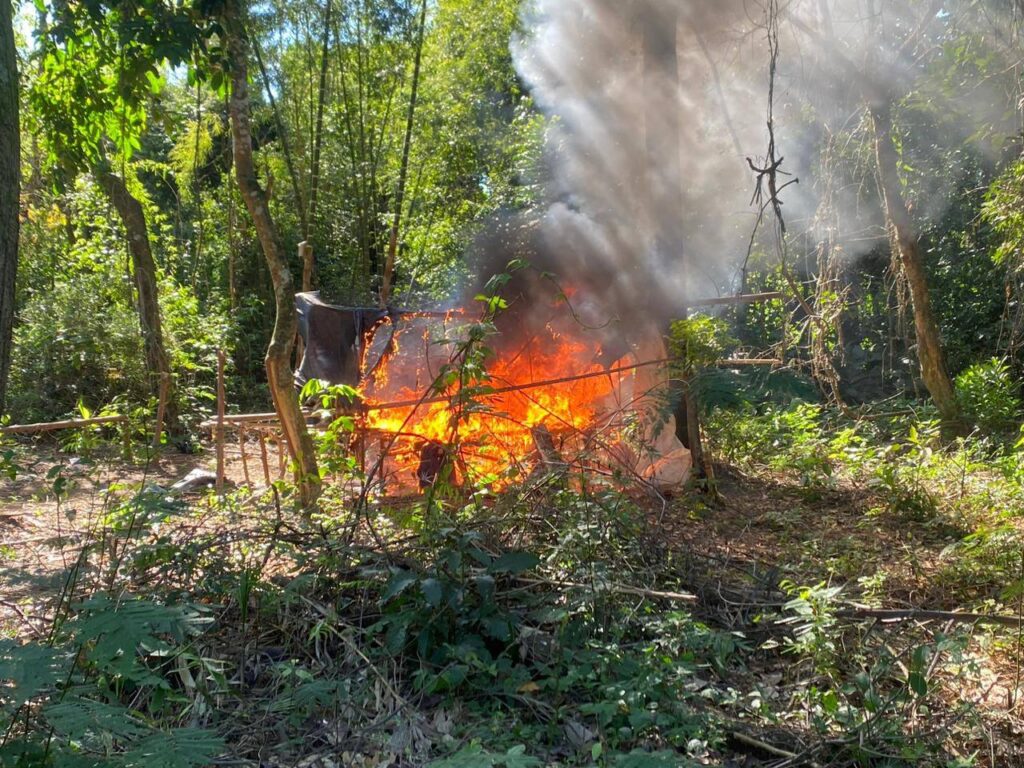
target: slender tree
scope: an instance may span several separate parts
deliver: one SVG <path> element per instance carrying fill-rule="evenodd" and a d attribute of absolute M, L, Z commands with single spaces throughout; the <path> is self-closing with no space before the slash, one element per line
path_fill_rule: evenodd
<path fill-rule="evenodd" d="M 293 278 L 270 211 L 267 197 L 258 179 L 253 158 L 252 122 L 248 79 L 249 46 L 244 23 L 244 9 L 237 0 L 226 0 L 221 14 L 231 75 L 231 93 L 229 106 L 233 143 L 233 157 L 237 183 L 255 227 L 271 276 L 274 288 L 276 316 L 272 337 L 265 358 L 269 386 L 291 455 L 295 462 L 301 503 L 305 508 L 314 504 L 320 490 L 319 472 L 313 445 L 294 388 L 290 359 L 297 331 Z"/>
<path fill-rule="evenodd" d="M 20 200 L 20 154 L 19 89 L 11 0 L 0 0 L 0 414 L 4 412 L 8 377 L 10 368 L 18 252 Z"/>
<path fill-rule="evenodd" d="M 831 17 L 827 3 L 823 2 L 824 34 L 813 29 L 795 17 L 791 20 L 796 29 L 815 43 L 822 55 L 837 68 L 840 75 L 860 85 L 860 99 L 870 118 L 877 174 L 883 194 L 883 205 L 887 224 L 910 291 L 918 358 L 923 382 L 946 425 L 959 424 L 960 414 L 951 377 L 947 368 L 939 330 L 932 306 L 920 237 L 903 193 L 899 175 L 901 159 L 893 138 L 893 107 L 902 95 L 897 93 L 884 56 L 867 63 L 867 69 L 859 68 L 846 53 L 842 42 L 832 35 Z M 923 10 L 902 41 L 890 41 L 898 58 L 908 54 L 937 18 L 944 4 L 943 0 L 933 0 Z M 879 13 L 871 13 L 868 20 L 870 39 L 881 39 L 883 31 Z M 888 67 L 905 77 L 899 62 L 889 62 Z"/>
<path fill-rule="evenodd" d="M 869 105 L 874 137 L 877 171 L 883 193 L 886 215 L 900 261 L 910 290 L 917 345 L 917 353 L 922 379 L 943 420 L 951 424 L 959 420 L 960 414 L 952 381 L 947 368 L 938 327 L 934 316 L 919 235 L 902 192 L 898 172 L 901 162 L 892 137 L 891 103 L 884 99 L 873 99 Z"/>
<path fill-rule="evenodd" d="M 131 193 L 123 178 L 104 165 L 94 168 L 94 176 L 114 207 L 125 229 L 132 261 L 132 269 L 136 292 L 136 305 L 140 326 L 147 370 L 153 378 L 159 394 L 165 405 L 164 420 L 171 434 L 180 431 L 180 425 L 173 376 L 162 327 L 156 264 L 153 254 L 143 206 Z"/>
<path fill-rule="evenodd" d="M 184 59 L 190 45 L 188 38 L 169 42 L 160 36 L 175 18 L 176 9 L 156 3 L 137 8 L 113 4 L 99 15 L 77 6 L 70 6 L 51 20 L 44 14 L 39 15 L 42 66 L 31 91 L 32 105 L 43 119 L 51 157 L 70 176 L 89 171 L 115 208 L 126 231 L 137 297 L 136 304 L 147 369 L 153 392 L 166 402 L 165 423 L 173 434 L 180 429 L 173 376 L 161 322 L 157 273 L 143 205 L 130 191 L 123 172 L 115 173 L 109 158 L 114 153 L 127 169 L 133 153 L 141 147 L 148 99 L 163 85 L 159 70 L 162 54 Z M 150 14 L 147 26 L 138 25 L 138 17 L 144 12 Z M 133 39 L 126 37 L 129 28 Z"/>

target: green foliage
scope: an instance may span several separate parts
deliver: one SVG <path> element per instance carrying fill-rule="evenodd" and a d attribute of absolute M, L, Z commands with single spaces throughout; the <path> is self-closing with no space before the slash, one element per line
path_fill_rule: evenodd
<path fill-rule="evenodd" d="M 1018 272 L 1024 268 L 1024 161 L 1009 166 L 999 178 L 995 180 L 989 190 L 983 211 L 986 219 L 1003 239 L 993 256 L 997 264 L 1013 272 Z"/>
<path fill-rule="evenodd" d="M 387 611 L 372 631 L 382 633 L 387 648 L 396 655 L 408 646 L 415 649 L 418 658 L 427 664 L 420 679 L 423 689 L 433 692 L 457 688 L 474 666 L 507 665 L 507 654 L 518 635 L 521 617 L 495 600 L 499 580 L 524 573 L 539 564 L 536 556 L 525 552 L 509 552 L 496 557 L 481 548 L 479 536 L 442 531 L 435 564 L 423 574 L 400 571 L 391 576 L 380 598 Z"/>
<path fill-rule="evenodd" d="M 526 755 L 526 746 L 518 745 L 509 748 L 504 754 L 487 752 L 479 743 L 473 743 L 447 758 L 431 762 L 428 768 L 496 768 L 537 768 L 543 764 L 539 759 Z"/>
<path fill-rule="evenodd" d="M 144 711 L 156 703 L 158 694 L 172 706 L 175 698 L 166 659 L 174 659 L 207 622 L 203 615 L 193 609 L 128 598 L 115 600 L 100 595 L 76 607 L 74 615 L 56 627 L 50 643 L 0 641 L 0 680 L 8 684 L 0 698 L 0 711 L 12 725 L 0 753 L 0 764 L 25 766 L 104 765 L 132 767 L 155 764 L 166 768 L 190 768 L 207 764 L 223 749 L 223 742 L 210 731 L 192 728 L 162 728 L 151 721 L 160 710 Z"/>
<path fill-rule="evenodd" d="M 979 427 L 989 432 L 1004 432 L 1011 429 L 1015 430 L 1020 420 L 1022 404 L 1018 384 L 1008 364 L 1003 360 L 994 358 L 989 361 L 972 365 L 957 376 L 955 381 L 957 398 L 964 416 Z"/>
<path fill-rule="evenodd" d="M 712 364 L 725 357 L 740 342 L 730 336 L 728 323 L 722 319 L 704 315 L 696 315 L 686 319 L 676 320 L 671 325 L 669 339 L 670 352 L 678 361 L 684 372 L 689 373 Z"/>

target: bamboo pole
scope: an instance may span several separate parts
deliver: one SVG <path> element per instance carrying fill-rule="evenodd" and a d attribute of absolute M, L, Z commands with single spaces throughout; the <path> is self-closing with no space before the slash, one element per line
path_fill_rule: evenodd
<path fill-rule="evenodd" d="M 224 422 L 226 409 L 225 376 L 226 356 L 222 349 L 217 352 L 218 365 L 217 370 L 217 408 L 216 453 L 217 466 L 216 473 L 216 489 L 218 496 L 222 496 L 224 488 L 225 460 L 225 429 Z"/>

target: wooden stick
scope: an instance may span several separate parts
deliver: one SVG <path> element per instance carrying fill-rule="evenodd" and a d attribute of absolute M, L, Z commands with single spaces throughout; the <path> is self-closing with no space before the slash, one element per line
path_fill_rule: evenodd
<path fill-rule="evenodd" d="M 1023 621 L 1020 617 L 1001 615 L 953 612 L 919 609 L 882 609 L 854 608 L 837 611 L 836 615 L 845 618 L 873 618 L 883 622 L 916 620 L 921 621 L 948 621 L 964 623 L 982 623 L 995 624 L 1014 628 L 1018 628 Z"/>
<path fill-rule="evenodd" d="M 73 419 L 55 422 L 15 425 L 0 427 L 0 434 L 33 434 L 66 429 L 74 429 L 108 424 L 123 423 L 127 421 L 127 417 L 122 415 L 111 415 L 86 419 Z"/>
<path fill-rule="evenodd" d="M 224 421 L 226 409 L 225 376 L 226 356 L 222 349 L 217 352 L 218 365 L 217 372 L 217 409 L 216 452 L 217 465 L 216 474 L 216 491 L 219 497 L 223 495 L 224 485 L 225 460 L 224 453 L 224 440 L 225 436 Z"/>
<path fill-rule="evenodd" d="M 714 365 L 721 368 L 742 367 L 767 366 L 783 366 L 783 361 L 776 358 L 739 358 L 735 359 L 725 359 L 717 361 Z"/>
<path fill-rule="evenodd" d="M 784 292 L 765 292 L 767 293 L 749 294 L 702 299 L 688 302 L 688 308 L 698 307 L 722 305 L 729 305 L 765 302 L 775 300 L 781 300 L 785 298 Z"/>
<path fill-rule="evenodd" d="M 730 735 L 733 739 L 747 746 L 752 747 L 777 757 L 795 759 L 800 756 L 796 754 L 777 747 L 738 731 L 733 731 Z"/>
<path fill-rule="evenodd" d="M 279 473 L 279 479 L 285 479 L 286 475 L 286 464 L 284 448 L 285 439 L 283 435 L 280 435 L 277 441 L 278 469 Z"/>
<path fill-rule="evenodd" d="M 246 485 L 251 488 L 252 487 L 252 483 L 248 467 L 248 460 L 245 447 L 246 445 L 246 429 L 244 424 L 239 426 L 238 432 L 239 436 L 239 444 L 243 470 Z"/>
<path fill-rule="evenodd" d="M 307 293 L 312 290 L 313 256 L 313 245 L 307 241 L 303 241 L 298 244 L 298 252 L 299 260 L 302 265 L 302 292 Z"/>
<path fill-rule="evenodd" d="M 225 416 L 225 424 L 231 425 L 246 424 L 254 425 L 263 422 L 271 425 L 277 423 L 278 415 L 274 412 L 269 413 L 235 414 Z M 217 420 L 206 420 L 199 425 L 203 429 L 210 429 L 215 428 L 217 424 Z M 313 411 L 304 409 L 304 413 L 307 417 L 312 415 Z"/>
<path fill-rule="evenodd" d="M 672 363 L 676 359 L 666 358 L 582 374 L 490 389 L 481 392 L 480 399 L 505 394 L 558 385 L 634 371 L 641 368 Z M 363 404 L 362 412 L 375 412 L 408 408 L 424 405 L 450 402 L 451 396 L 437 396 L 429 398 L 412 399 L 401 401 Z M 262 422 L 273 424 L 277 419 L 276 413 L 257 413 L 226 416 L 225 422 L 231 424 L 256 424 Z M 764 359 L 746 358 L 720 360 L 715 364 L 722 367 L 735 367 L 781 365 L 781 361 L 775 358 Z M 201 424 L 201 428 L 208 429 L 216 426 L 216 422 L 208 421 Z M 307 410 L 303 412 L 308 416 L 312 415 L 313 411 Z"/>
<path fill-rule="evenodd" d="M 605 583 L 589 585 L 563 581 L 555 581 L 517 578 L 517 582 L 526 586 L 545 586 L 578 589 L 592 589 L 632 595 L 648 598 L 693 603 L 699 602 L 699 598 L 695 595 L 687 593 L 682 593 L 658 591 L 637 587 L 612 583 Z"/>
<path fill-rule="evenodd" d="M 260 447 L 263 472 L 266 484 L 268 487 L 272 485 L 269 468 L 269 461 L 265 436 L 262 431 L 257 431 Z"/>

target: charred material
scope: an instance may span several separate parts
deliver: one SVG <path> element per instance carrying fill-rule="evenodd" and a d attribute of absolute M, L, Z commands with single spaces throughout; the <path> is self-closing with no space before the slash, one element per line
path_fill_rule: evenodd
<path fill-rule="evenodd" d="M 416 474 L 420 489 L 424 490 L 434 486 L 451 464 L 448 448 L 440 443 L 431 441 L 424 443 L 419 453 L 420 459 Z"/>

